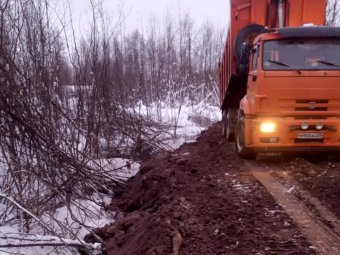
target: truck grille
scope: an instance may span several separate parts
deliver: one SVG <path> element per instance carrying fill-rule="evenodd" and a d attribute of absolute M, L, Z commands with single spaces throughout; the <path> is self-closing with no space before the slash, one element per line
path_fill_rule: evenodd
<path fill-rule="evenodd" d="M 306 107 L 296 107 L 295 110 L 298 111 L 326 111 L 329 109 L 326 107 L 317 107 L 313 109 L 312 110 Z"/>
<path fill-rule="evenodd" d="M 330 99 L 319 99 L 315 100 L 311 99 L 296 100 L 288 99 L 279 99 L 279 108 L 281 113 L 286 115 L 290 115 L 294 116 L 294 114 L 298 114 L 299 117 L 298 113 L 303 114 L 305 114 L 301 112 L 319 113 L 318 115 L 323 112 L 328 115 L 328 114 L 332 113 L 333 114 L 340 114 L 340 100 L 334 99 L 336 100 Z"/>
<path fill-rule="evenodd" d="M 308 100 L 296 100 L 296 103 L 299 104 L 308 104 L 310 102 L 314 102 L 318 104 L 320 103 L 321 104 L 326 104 L 330 101 L 328 100 L 315 100 L 312 99 Z"/>
<path fill-rule="evenodd" d="M 327 111 L 328 109 L 328 107 L 323 105 L 328 105 L 329 101 L 330 100 L 296 100 L 296 104 L 295 111 Z M 320 106 L 321 105 L 323 106 Z"/>

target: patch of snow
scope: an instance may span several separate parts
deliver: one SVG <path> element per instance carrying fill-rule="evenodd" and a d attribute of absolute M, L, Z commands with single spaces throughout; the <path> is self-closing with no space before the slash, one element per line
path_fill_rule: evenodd
<path fill-rule="evenodd" d="M 293 186 L 287 190 L 287 193 L 290 193 L 294 191 L 295 187 Z"/>
<path fill-rule="evenodd" d="M 120 180 L 126 180 L 133 176 L 137 174 L 140 168 L 140 164 L 138 162 L 134 162 L 133 160 L 121 158 L 116 158 L 112 159 L 99 159 L 88 162 L 89 166 L 96 168 L 100 167 L 101 168 L 105 171 L 110 173 L 113 178 Z"/>
<path fill-rule="evenodd" d="M 40 242 L 64 242 L 76 244 L 82 241 L 83 237 L 87 234 L 94 228 L 98 228 L 112 222 L 115 214 L 104 209 L 111 203 L 112 196 L 100 194 L 93 194 L 90 200 L 83 200 L 79 199 L 71 202 L 68 206 L 64 205 L 51 214 L 46 213 L 40 218 L 44 224 L 48 225 L 56 235 L 50 233 L 43 235 L 46 231 L 39 224 L 35 223 L 31 225 L 30 234 L 19 233 L 19 221 L 15 219 L 9 222 L 0 222 L 0 244 L 19 242 L 25 242 L 24 239 L 31 239 Z M 136 108 L 130 110 L 141 114 L 166 125 L 172 127 L 169 133 L 164 133 L 161 139 L 171 148 L 176 149 L 184 143 L 190 142 L 194 142 L 198 135 L 213 123 L 219 121 L 221 117 L 220 109 L 216 106 L 211 106 L 203 102 L 196 105 L 189 103 L 178 104 L 177 102 L 170 107 L 166 104 L 162 102 L 157 102 L 148 107 L 144 105 L 140 102 Z M 95 160 L 89 161 L 88 165 L 99 171 L 103 171 L 114 179 L 124 181 L 137 174 L 140 168 L 140 164 L 129 159 L 119 158 L 111 159 L 101 158 Z M 67 248 L 59 248 L 43 246 L 38 247 L 16 248 L 0 248 L 0 255 L 9 253 L 16 254 L 38 255 L 47 254 L 53 255 L 58 254 L 71 254 L 74 250 Z M 65 87 L 68 96 L 66 98 L 66 108 L 72 114 L 76 114 L 78 101 L 77 95 L 81 90 L 90 91 L 92 87 L 86 86 L 76 87 L 71 85 Z M 71 137 L 76 133 L 79 139 L 74 145 L 81 153 L 86 147 L 86 138 L 74 130 L 65 127 L 65 134 Z M 111 146 L 114 141 L 109 141 L 103 137 L 98 138 L 98 146 L 104 150 Z M 0 162 L 0 179 L 6 174 L 6 166 Z M 245 190 L 248 188 L 234 182 L 234 188 Z M 5 210 L 5 205 L 0 203 L 0 211 Z M 95 244 L 93 248 L 100 248 L 100 244 Z M 184 153 L 184 157 L 190 154 Z M 61 240 L 57 236 L 65 238 Z"/>
<path fill-rule="evenodd" d="M 199 134 L 213 123 L 219 121 L 221 118 L 221 112 L 219 107 L 210 105 L 205 103 L 194 105 L 188 102 L 179 106 L 175 104 L 175 106 L 171 107 L 163 103 L 154 103 L 149 106 L 144 105 L 142 102 L 139 102 L 137 107 L 129 110 L 132 112 L 136 112 L 152 119 L 169 125 L 173 127 L 171 134 L 164 137 L 166 144 L 175 150 L 183 144 L 183 143 L 194 142 Z"/>

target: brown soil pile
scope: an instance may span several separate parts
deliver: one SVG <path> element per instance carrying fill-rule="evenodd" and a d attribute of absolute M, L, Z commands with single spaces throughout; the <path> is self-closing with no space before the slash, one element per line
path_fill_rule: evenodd
<path fill-rule="evenodd" d="M 259 254 L 315 254 L 290 218 L 285 213 L 276 203 L 261 184 L 256 181 L 242 161 L 236 156 L 232 146 L 220 137 L 220 125 L 215 125 L 207 131 L 202 133 L 195 143 L 185 144 L 173 153 L 161 154 L 143 164 L 140 173 L 129 181 L 126 189 L 119 200 L 113 202 L 113 210 L 120 212 L 116 222 L 95 232 L 105 241 L 103 254 L 128 255 L 188 254 L 192 255 L 225 254 Z"/>

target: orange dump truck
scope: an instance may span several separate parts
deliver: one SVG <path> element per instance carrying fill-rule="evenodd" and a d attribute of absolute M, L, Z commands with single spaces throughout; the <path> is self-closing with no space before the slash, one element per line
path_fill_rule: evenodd
<path fill-rule="evenodd" d="M 340 151 L 340 28 L 323 26 L 325 19 L 326 0 L 231 0 L 231 7 L 230 26 L 223 57 L 219 65 L 220 99 L 223 118 L 223 132 L 228 140 L 235 140 L 236 152 L 243 158 L 253 157 L 257 152 L 268 153 L 274 153 L 288 151 Z"/>

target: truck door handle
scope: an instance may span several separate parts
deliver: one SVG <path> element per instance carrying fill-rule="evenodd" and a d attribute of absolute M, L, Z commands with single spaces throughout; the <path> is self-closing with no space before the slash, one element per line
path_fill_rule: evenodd
<path fill-rule="evenodd" d="M 253 75 L 252 77 L 252 81 L 256 81 L 257 79 L 257 75 Z"/>

